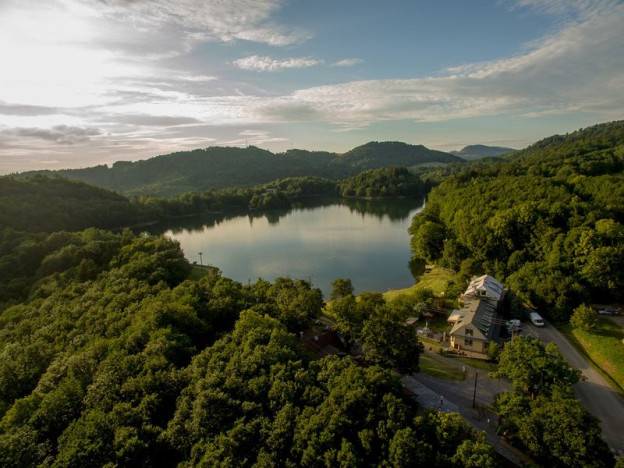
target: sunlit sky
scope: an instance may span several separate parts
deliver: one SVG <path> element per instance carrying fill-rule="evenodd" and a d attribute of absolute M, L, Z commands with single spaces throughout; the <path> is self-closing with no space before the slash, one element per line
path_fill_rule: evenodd
<path fill-rule="evenodd" d="M 122 160 L 135 160 L 179 150 L 217 145 L 240 146 L 251 144 L 276 151 L 294 147 L 342 152 L 370 140 L 399 140 L 448 151 L 474 143 L 522 147 L 542 137 L 605 121 L 624 118 L 624 0 L 383 0 L 17 0 L 0 0 L 0 173 L 45 168 L 82 167 Z"/>

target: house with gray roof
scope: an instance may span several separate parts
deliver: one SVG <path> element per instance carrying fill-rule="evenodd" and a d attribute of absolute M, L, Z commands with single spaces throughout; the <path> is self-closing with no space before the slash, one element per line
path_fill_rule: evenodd
<path fill-rule="evenodd" d="M 461 299 L 461 307 L 453 311 L 447 320 L 453 325 L 449 335 L 450 346 L 453 350 L 469 354 L 476 353 L 476 357 L 486 357 L 489 341 L 496 340 L 499 328 L 497 324 L 497 311 L 504 296 L 504 286 L 494 278 L 488 275 L 472 278 Z"/>

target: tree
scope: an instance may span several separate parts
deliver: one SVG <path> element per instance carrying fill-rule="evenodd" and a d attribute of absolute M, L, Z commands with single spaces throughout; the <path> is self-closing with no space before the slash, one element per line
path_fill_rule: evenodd
<path fill-rule="evenodd" d="M 491 374 L 497 378 L 507 378 L 511 381 L 513 388 L 517 391 L 533 396 L 540 394 L 548 394 L 553 385 L 571 385 L 577 382 L 581 372 L 570 367 L 562 356 L 554 343 L 550 343 L 545 346 L 537 338 L 529 337 L 516 337 L 507 343 L 500 354 L 497 369 Z"/>
<path fill-rule="evenodd" d="M 552 342 L 546 346 L 534 338 L 523 338 L 517 337 L 507 344 L 501 353 L 497 370 L 492 375 L 499 377 L 505 377 L 511 379 L 513 391 L 500 393 L 494 405 L 500 421 L 499 430 L 512 440 L 514 444 L 526 450 L 538 461 L 546 466 L 563 467 L 583 467 L 588 466 L 605 467 L 613 465 L 613 457 L 606 444 L 601 438 L 601 431 L 597 420 L 584 409 L 575 397 L 572 385 L 578 380 L 580 372 L 568 366 Z"/>
<path fill-rule="evenodd" d="M 343 297 L 353 295 L 353 291 L 354 291 L 352 283 L 350 279 L 345 279 L 339 278 L 332 282 L 331 300 L 335 300 Z"/>
<path fill-rule="evenodd" d="M 453 463 L 464 468 L 494 468 L 498 466 L 494 449 L 486 440 L 484 432 L 479 434 L 474 440 L 468 439 L 464 441 L 459 445 L 455 454 L 451 459 Z"/>
<path fill-rule="evenodd" d="M 608 467 L 613 465 L 613 457 L 607 445 L 601 438 L 601 431 L 598 421 L 585 410 L 574 396 L 572 388 L 568 386 L 555 386 L 549 395 L 540 395 L 533 400 L 511 393 L 504 393 L 497 398 L 496 405 L 497 411 L 502 420 L 502 427 L 511 434 L 512 438 L 538 460 L 547 466 L 566 467 L 583 467 L 587 466 Z"/>
<path fill-rule="evenodd" d="M 575 309 L 570 321 L 573 327 L 583 329 L 581 330 L 589 331 L 593 330 L 596 326 L 598 322 L 599 317 L 596 311 L 592 308 L 584 304 L 583 304 Z"/>
<path fill-rule="evenodd" d="M 374 317 L 366 321 L 362 330 L 361 343 L 364 356 L 371 362 L 398 369 L 402 372 L 407 373 L 417 372 L 418 368 L 419 355 L 422 350 L 414 327 L 405 326 L 402 322 L 380 317 Z"/>
<path fill-rule="evenodd" d="M 500 353 L 500 349 L 498 345 L 495 341 L 491 341 L 488 343 L 487 354 L 489 359 L 495 362 L 498 358 Z"/>
<path fill-rule="evenodd" d="M 340 333 L 351 343 L 355 342 L 359 338 L 364 319 L 363 310 L 357 306 L 356 300 L 354 296 L 346 296 L 330 302 L 329 311 L 336 321 L 336 330 Z"/>
<path fill-rule="evenodd" d="M 431 221 L 425 221 L 417 227 L 417 229 L 413 232 L 412 243 L 413 252 L 415 256 L 431 261 L 438 259 L 442 255 L 442 251 L 444 244 L 444 240 L 446 235 L 444 226 L 438 223 Z"/>

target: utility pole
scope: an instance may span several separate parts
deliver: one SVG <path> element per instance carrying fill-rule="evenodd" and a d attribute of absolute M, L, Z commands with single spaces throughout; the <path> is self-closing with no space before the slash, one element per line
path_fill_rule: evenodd
<path fill-rule="evenodd" d="M 475 372 L 474 388 L 473 397 L 472 407 L 475 408 L 476 406 L 476 398 L 477 386 L 478 372 Z"/>
<path fill-rule="evenodd" d="M 203 266 L 203 261 L 202 257 L 203 253 L 201 252 L 197 253 L 199 254 L 200 262 L 200 266 Z"/>

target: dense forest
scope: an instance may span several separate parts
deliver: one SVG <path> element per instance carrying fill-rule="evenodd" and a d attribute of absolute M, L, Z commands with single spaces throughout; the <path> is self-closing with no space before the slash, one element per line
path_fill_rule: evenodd
<path fill-rule="evenodd" d="M 413 174 L 405 168 L 386 168 L 370 170 L 342 181 L 338 184 L 340 195 L 344 197 L 407 197 L 424 196 L 426 192 L 426 184 L 417 176 Z"/>
<path fill-rule="evenodd" d="M 286 279 L 242 285 L 209 268 L 199 281 L 188 280 L 190 267 L 176 243 L 163 238 L 134 235 L 128 231 L 117 234 L 93 229 L 71 233 L 5 235 L 0 241 L 1 266 L 19 283 L 0 310 L 0 465 L 8 467 L 51 466 L 329 466 L 496 466 L 497 459 L 491 446 L 456 414 L 418 412 L 414 401 L 403 393 L 380 338 L 378 318 L 368 344 L 371 361 L 362 366 L 349 357 L 318 357 L 302 346 L 298 332 L 310 326 L 320 313 L 323 302 L 320 291 L 304 281 Z M 12 272 L 10 266 L 25 263 L 21 273 Z M 368 315 L 375 315 L 362 304 L 357 310 Z"/>
<path fill-rule="evenodd" d="M 524 301 L 540 310 L 553 319 L 566 320 L 574 307 L 583 302 L 621 301 L 624 297 L 624 196 L 624 121 L 593 126 L 567 135 L 548 138 L 511 155 L 502 162 L 476 163 L 440 177 L 441 183 L 430 192 L 423 215 L 414 218 L 411 228 L 412 249 L 415 256 L 456 269 L 461 268 L 488 272 L 501 279 Z"/>
<path fill-rule="evenodd" d="M 214 147 L 160 156 L 137 162 L 118 161 L 110 168 L 104 165 L 90 168 L 54 171 L 39 171 L 35 173 L 51 176 L 55 175 L 101 187 L 131 196 L 143 195 L 170 197 L 189 192 L 200 192 L 229 187 L 245 187 L 263 184 L 283 178 L 311 176 L 327 178 L 335 180 L 355 175 L 365 170 L 386 167 L 409 167 L 432 163 L 442 164 L 464 162 L 459 157 L 446 153 L 428 149 L 421 145 L 411 145 L 395 142 L 372 142 L 353 149 L 347 153 L 339 154 L 318 151 L 292 150 L 277 154 L 252 146 L 246 148 Z M 20 177 L 30 177 L 34 173 L 25 173 Z"/>
<path fill-rule="evenodd" d="M 299 177 L 282 179 L 254 187 L 217 189 L 199 193 L 187 193 L 174 198 L 163 198 L 144 196 L 129 199 L 123 196 L 79 182 L 36 175 L 28 178 L 0 177 L 0 228 L 7 227 L 20 231 L 47 232 L 62 230 L 74 231 L 89 227 L 108 228 L 119 228 L 184 216 L 212 213 L 234 213 L 291 208 L 294 204 L 310 199 L 348 197 L 369 197 L 378 198 L 404 196 L 423 197 L 427 186 L 419 177 L 402 168 L 382 168 L 369 171 L 353 177 L 337 181 L 315 177 Z"/>

